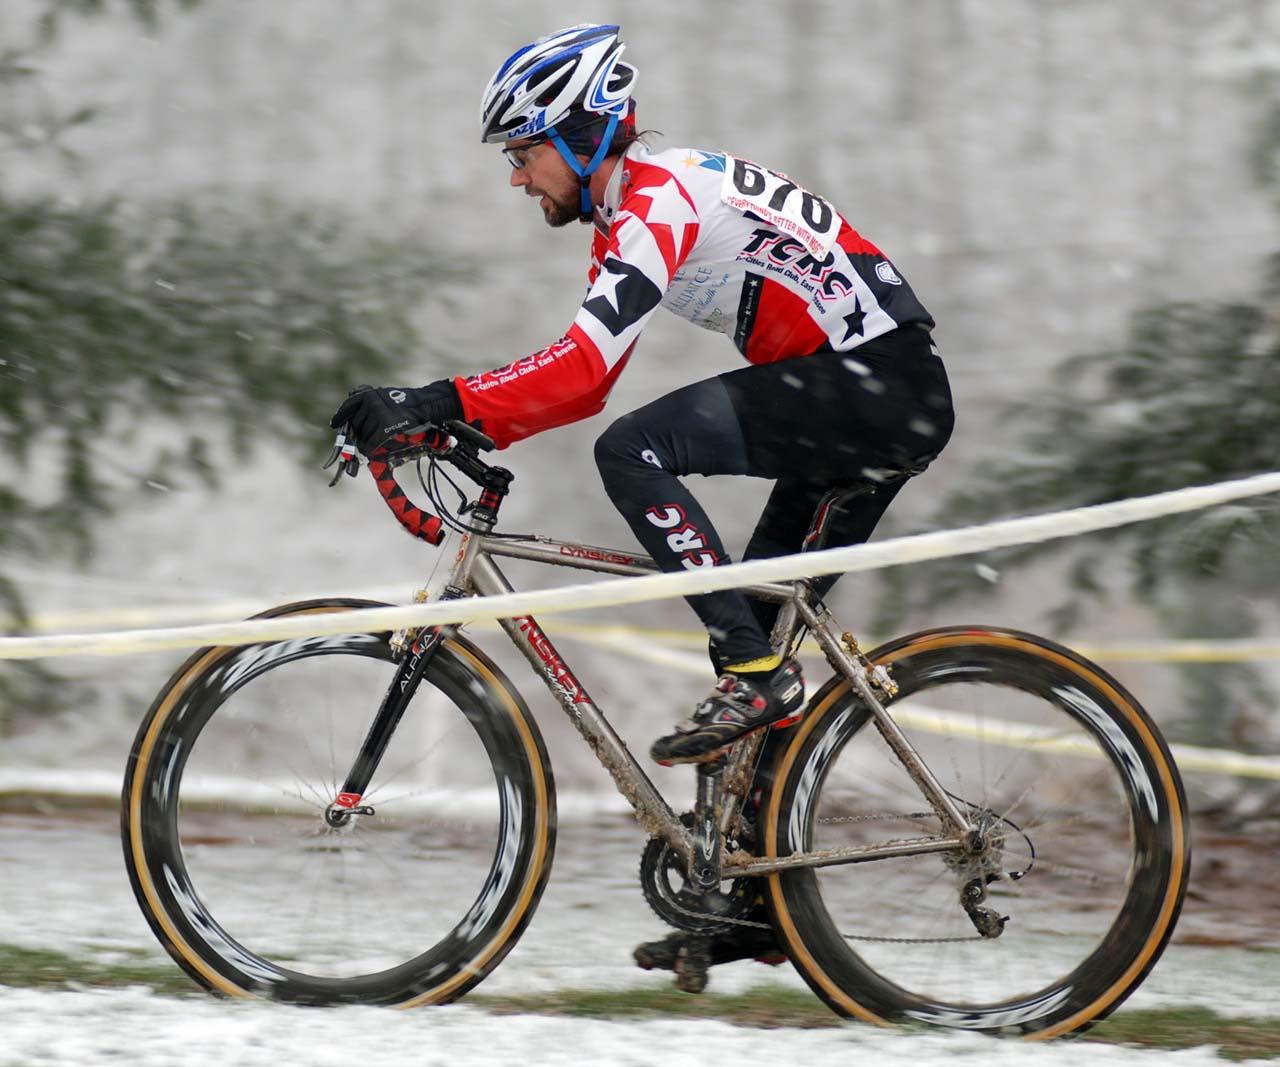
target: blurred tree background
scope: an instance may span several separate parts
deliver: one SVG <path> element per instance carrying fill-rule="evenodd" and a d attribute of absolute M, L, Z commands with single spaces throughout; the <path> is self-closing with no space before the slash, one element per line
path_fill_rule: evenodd
<path fill-rule="evenodd" d="M 412 318 L 427 300 L 442 300 L 462 269 L 425 247 L 373 237 L 342 218 L 291 208 L 286 194 L 238 202 L 189 200 L 141 205 L 7 196 L 0 188 L 0 440 L 7 475 L 0 483 L 0 616 L 9 615 L 8 632 L 22 631 L 26 617 L 16 581 L 25 565 L 58 559 L 82 562 L 93 552 L 95 524 L 114 512 L 146 506 L 148 498 L 193 478 L 216 486 L 219 468 L 241 461 L 255 448 L 289 449 L 304 463 L 316 465 L 323 455 L 328 416 L 351 384 L 387 378 L 424 345 Z M 40 89 L 40 55 L 55 43 L 68 18 L 134 18 L 150 28 L 198 2 L 181 0 L 168 9 L 153 0 L 47 0 L 26 43 L 0 50 L 0 92 L 16 102 L 0 121 L 0 153 L 51 153 L 73 171 L 86 163 L 64 144 L 64 134 L 97 118 L 91 102 L 62 113 Z M 76 697 L 45 667 L 7 662 L 0 671 L 0 709 L 67 705 Z"/>
<path fill-rule="evenodd" d="M 1006 409 L 1007 422 L 1018 434 L 1005 455 L 979 463 L 963 486 L 946 496 L 930 520 L 939 528 L 987 522 L 997 517 L 1097 504 L 1276 470 L 1280 465 L 1280 253 L 1268 258 L 1257 297 L 1239 302 L 1169 301 L 1134 311 L 1126 334 L 1115 347 L 1069 359 L 1058 367 L 1049 390 Z M 879 622 L 886 631 L 911 610 L 976 596 L 1016 579 L 1021 567 L 1052 558 L 1066 566 L 1071 593 L 1048 611 L 1047 622 L 1057 633 L 1070 632 L 1112 597 L 1130 597 L 1151 609 L 1169 636 L 1184 638 L 1237 638 L 1255 634 L 1275 603 L 1258 593 L 1280 588 L 1280 500 L 1261 497 L 1057 543 L 1036 545 L 887 571 Z M 1185 717 L 1169 731 L 1178 740 L 1261 751 L 1273 750 L 1277 739 L 1276 694 L 1252 665 L 1180 664 Z M 1280 106 L 1277 102 L 1261 122 L 1250 161 L 1254 176 L 1280 201 Z M 1275 96 L 1275 77 L 1263 86 Z"/>
<path fill-rule="evenodd" d="M 72 174 L 110 174 L 111 201 L 0 197 L 0 430 L 10 456 L 10 478 L 0 480 L 0 573 L 17 574 L 16 560 L 76 559 L 92 549 L 93 523 L 205 478 L 259 441 L 314 461 L 336 395 L 424 352 L 422 305 L 447 297 L 454 274 L 426 243 L 411 247 L 373 237 L 368 224 L 315 203 L 445 210 L 455 239 L 485 251 L 486 286 L 504 295 L 458 328 L 494 366 L 564 326 L 585 251 L 573 240 L 555 246 L 490 184 L 493 160 L 452 147 L 474 139 L 472 106 L 457 95 L 465 77 L 486 77 L 497 35 L 515 41 L 555 23 L 552 4 L 468 12 L 426 4 L 309 5 L 313 28 L 289 5 L 217 5 L 196 0 L 22 0 L 34 13 L 26 42 L 0 44 L 0 171 L 13 153 L 42 153 Z M 848 6 L 808 0 L 798 8 L 809 28 L 791 35 L 792 9 L 765 4 L 727 29 L 713 4 L 681 11 L 682 41 L 669 39 L 673 4 L 629 29 L 646 64 L 645 112 L 674 135 L 754 151 L 857 204 L 858 224 L 901 256 L 941 322 L 964 436 L 889 516 L 904 516 L 950 478 L 957 490 L 929 520 L 937 527 L 1113 499 L 1274 468 L 1277 278 L 1258 269 L 1266 212 L 1244 166 L 1280 204 L 1280 106 L 1280 75 L 1262 42 L 1275 38 L 1266 5 L 1189 6 L 1178 15 L 1151 5 L 942 5 L 946 16 L 923 21 L 899 4 L 859 29 L 868 65 L 847 66 Z M 896 604 L 927 626 L 944 603 L 1068 572 L 1073 586 L 1046 623 L 1075 642 L 1148 621 L 1128 611 L 1134 593 L 1171 636 L 1240 636 L 1274 624 L 1275 510 L 1263 499 L 1058 546 L 939 565 L 888 570 L 883 628 Z M 1255 748 L 1275 744 L 1274 698 L 1247 667 L 1182 667 L 1186 707 L 1178 737 Z M 561 463 L 541 502 L 582 525 L 617 530 L 606 503 L 591 504 L 590 425 L 531 442 L 522 461 Z M 729 357 L 720 342 L 656 320 L 613 405 L 650 400 L 695 359 Z M 800 61 L 777 65 L 778 81 L 707 94 L 705 84 L 732 82 L 735 55 L 770 32 Z M 794 120 L 816 82 L 863 100 L 863 120 L 822 132 Z M 1036 594 L 1011 595 L 1012 616 L 1040 629 Z M 164 23 L 164 41 L 107 31 Z M 1043 367 L 1082 350 L 1046 389 Z M 1026 398 L 1008 420 L 990 414 L 1009 396 Z M 726 32 L 726 47 L 703 56 L 698 41 Z M 66 47 L 82 38 L 111 38 L 97 53 Z M 97 143 L 104 155 L 81 159 L 67 146 Z M 76 95 L 97 76 L 104 94 L 81 101 Z M 134 79 L 118 72 L 132 58 L 148 71 Z M 976 453 L 1002 457 L 963 469 Z M 207 181 L 216 191 L 172 194 Z M 1097 144 L 1115 146 L 1100 166 Z"/>

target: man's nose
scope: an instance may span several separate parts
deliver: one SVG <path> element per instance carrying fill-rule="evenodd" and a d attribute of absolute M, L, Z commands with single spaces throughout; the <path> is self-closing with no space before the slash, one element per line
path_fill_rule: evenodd
<path fill-rule="evenodd" d="M 528 185 L 530 180 L 524 168 L 512 168 L 511 175 L 509 181 L 510 187 L 517 188 Z"/>

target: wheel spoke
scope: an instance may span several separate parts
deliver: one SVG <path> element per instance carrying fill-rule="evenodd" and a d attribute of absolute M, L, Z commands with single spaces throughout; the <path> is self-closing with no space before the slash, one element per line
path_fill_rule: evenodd
<path fill-rule="evenodd" d="M 1011 1017 L 1031 1030 L 1048 1027 L 1057 1011 L 1076 1020 L 1088 1019 L 1089 991 L 1115 1005 L 1114 975 L 1126 972 L 1133 984 L 1142 970 L 1122 963 L 1148 948 L 1151 926 L 1167 920 L 1161 892 L 1178 902 L 1185 884 L 1185 841 L 1177 854 L 1167 825 L 1151 819 L 1149 795 L 1136 787 L 1132 763 L 1153 726 L 1140 735 L 1127 727 L 1139 711 L 1115 704 L 1117 686 L 1096 684 L 1101 673 L 1031 642 L 964 631 L 970 643 L 921 640 L 893 658 L 893 676 L 901 688 L 891 707 L 910 742 L 977 833 L 964 847 L 941 853 L 819 868 L 781 875 L 782 908 L 807 951 L 792 956 L 815 988 L 864 997 L 872 1014 L 924 1018 L 966 1027 L 1007 1027 Z M 867 714 L 844 715 L 848 691 L 835 690 L 811 715 L 817 719 L 788 758 L 775 824 L 778 852 L 866 845 L 911 831 L 938 832 L 938 819 L 922 805 L 922 790 L 885 749 Z M 1131 872 L 1139 849 L 1154 881 L 1136 893 Z M 1161 804 L 1182 811 L 1177 787 L 1161 792 Z"/>
<path fill-rule="evenodd" d="M 141 810 L 127 809 L 126 854 L 140 902 L 165 944 L 198 975 L 216 973 L 245 992 L 313 1002 L 367 999 L 390 1003 L 426 996 L 437 986 L 456 992 L 476 982 L 503 954 L 492 946 L 517 936 L 538 896 L 554 839 L 546 804 L 551 786 L 531 722 L 491 676 L 452 652 L 439 652 L 406 709 L 363 802 L 347 812 L 332 805 L 370 724 L 349 709 L 376 705 L 396 670 L 386 643 L 361 634 L 271 646 L 253 646 L 197 661 L 196 675 L 175 677 L 170 698 L 158 701 L 134 748 L 133 773 L 143 779 Z"/>

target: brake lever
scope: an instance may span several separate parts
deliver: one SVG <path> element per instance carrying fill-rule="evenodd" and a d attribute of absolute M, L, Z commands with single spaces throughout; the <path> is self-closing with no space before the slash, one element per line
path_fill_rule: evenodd
<path fill-rule="evenodd" d="M 360 465 L 355 443 L 348 441 L 344 432 L 339 432 L 329 455 L 321 469 L 327 469 L 336 463 L 336 468 L 328 486 L 333 487 L 344 473 L 351 477 L 355 477 L 359 473 Z"/>
<path fill-rule="evenodd" d="M 459 441 L 453 436 L 428 422 L 402 431 L 374 451 L 377 458 L 391 467 L 396 468 L 426 457 L 440 457 L 449 455 L 458 447 Z M 397 447 L 392 447 L 393 442 Z"/>
<path fill-rule="evenodd" d="M 490 437 L 463 420 L 447 420 L 442 424 L 445 431 L 481 451 L 493 451 L 497 445 Z"/>

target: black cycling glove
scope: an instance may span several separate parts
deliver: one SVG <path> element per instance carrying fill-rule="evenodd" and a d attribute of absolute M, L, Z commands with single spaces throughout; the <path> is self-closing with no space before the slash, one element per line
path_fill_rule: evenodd
<path fill-rule="evenodd" d="M 360 451 L 366 455 L 396 435 L 418 430 L 425 424 L 440 425 L 443 421 L 463 418 L 462 405 L 453 381 L 444 379 L 419 388 L 358 386 L 350 392 L 331 419 L 331 428 L 345 431 Z"/>

